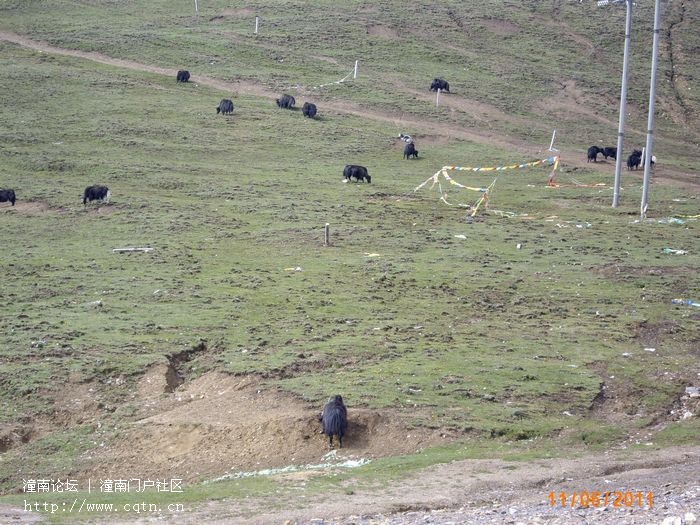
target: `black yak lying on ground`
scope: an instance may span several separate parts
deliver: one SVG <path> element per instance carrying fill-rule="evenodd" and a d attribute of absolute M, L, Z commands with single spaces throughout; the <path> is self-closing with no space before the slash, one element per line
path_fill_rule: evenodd
<path fill-rule="evenodd" d="M 110 192 L 107 186 L 101 185 L 95 185 L 86 187 L 84 191 L 83 202 L 84 205 L 93 200 L 108 201 L 110 196 Z"/>
<path fill-rule="evenodd" d="M 222 99 L 216 109 L 217 114 L 221 113 L 224 114 L 230 114 L 233 112 L 234 108 L 233 102 L 229 99 Z"/>
<path fill-rule="evenodd" d="M 295 99 L 292 95 L 285 94 L 280 98 L 276 100 L 278 107 L 286 109 L 293 109 L 295 104 Z"/>
<path fill-rule="evenodd" d="M 333 435 L 338 436 L 339 448 L 342 448 L 342 441 L 347 429 L 348 424 L 347 419 L 347 410 L 340 395 L 334 395 L 324 407 L 319 419 L 322 425 L 322 433 L 329 437 L 329 444 L 332 449 L 333 445 Z"/>
<path fill-rule="evenodd" d="M 176 77 L 176 81 L 179 82 L 188 82 L 190 78 L 190 74 L 189 71 L 185 70 L 179 70 L 177 73 Z"/>
<path fill-rule="evenodd" d="M 357 182 L 366 180 L 368 184 L 371 183 L 371 177 L 368 173 L 367 168 L 362 166 L 356 165 L 346 165 L 343 172 L 344 179 L 347 181 L 351 181 L 351 178 L 355 178 Z"/>
<path fill-rule="evenodd" d="M 10 202 L 14 207 L 16 199 L 15 192 L 13 189 L 2 189 L 4 190 L 0 190 L 0 202 Z"/>

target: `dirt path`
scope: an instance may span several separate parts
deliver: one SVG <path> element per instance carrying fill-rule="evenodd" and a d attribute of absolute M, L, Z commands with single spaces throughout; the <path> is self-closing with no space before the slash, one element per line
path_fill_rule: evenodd
<path fill-rule="evenodd" d="M 684 518 L 687 512 L 693 512 L 700 520 L 700 479 L 700 447 L 635 453 L 628 458 L 622 451 L 603 453 L 599 455 L 556 460 L 539 460 L 524 462 L 506 462 L 499 460 L 468 460 L 433 466 L 413 476 L 383 488 L 346 489 L 346 494 L 332 498 L 317 496 L 299 501 L 295 493 L 286 498 L 275 497 L 243 502 L 222 501 L 208 504 L 177 523 L 248 523 L 252 524 L 285 523 L 314 523 L 315 518 L 339 525 L 418 523 L 448 524 L 465 523 L 548 523 L 552 524 L 589 523 L 661 523 L 667 516 Z M 584 492 L 620 492 L 644 494 L 643 504 L 615 507 L 611 500 L 604 511 L 602 502 L 586 509 L 578 500 L 571 509 L 569 495 Z M 567 506 L 563 509 L 560 499 L 562 491 L 566 494 Z M 550 491 L 556 495 L 553 506 L 549 498 Z M 649 493 L 653 493 L 651 509 L 648 504 Z M 269 511 L 281 505 L 281 510 Z"/>
<path fill-rule="evenodd" d="M 700 446 L 669 449 L 631 452 L 619 450 L 581 457 L 515 462 L 496 460 L 466 460 L 433 466 L 389 486 L 357 487 L 347 483 L 341 495 L 307 494 L 302 490 L 310 473 L 281 474 L 276 477 L 288 488 L 270 496 L 214 501 L 175 514 L 163 513 L 158 515 L 130 514 L 93 516 L 92 524 L 135 524 L 168 523 L 181 525 L 210 524 L 239 524 L 390 525 L 424 523 L 439 525 L 472 524 L 544 524 L 555 525 L 588 524 L 624 525 L 639 524 L 692 525 L 700 520 Z M 0 523 L 44 523 L 37 514 L 0 505 Z M 600 493 L 600 499 L 584 504 L 596 492 Z M 567 501 L 562 505 L 562 493 Z"/>

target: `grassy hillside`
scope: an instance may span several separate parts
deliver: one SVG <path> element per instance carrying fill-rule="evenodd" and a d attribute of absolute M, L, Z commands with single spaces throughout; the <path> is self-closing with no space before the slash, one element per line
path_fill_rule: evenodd
<path fill-rule="evenodd" d="M 624 7 L 597 8 L 594 2 L 481 2 L 478 6 L 449 1 L 441 4 L 382 2 L 378 5 L 345 1 L 338 10 L 323 2 L 298 5 L 293 2 L 266 4 L 246 3 L 244 8 L 227 2 L 202 2 L 197 16 L 192 2 L 149 2 L 10 2 L 4 2 L 2 26 L 66 48 L 100 52 L 170 68 L 188 67 L 196 75 L 207 75 L 226 80 L 254 82 L 273 90 L 306 89 L 343 78 L 359 59 L 362 78 L 354 90 L 325 89 L 321 98 L 338 96 L 383 111 L 409 112 L 419 118 L 435 117 L 432 101 L 422 96 L 434 76 L 445 76 L 460 98 L 481 102 L 505 113 L 499 117 L 455 109 L 447 118 L 461 126 L 502 130 L 541 145 L 556 127 L 563 142 L 578 146 L 590 143 L 615 142 L 625 11 Z M 692 88 L 698 65 L 693 56 L 699 44 L 696 32 L 690 29 L 699 18 L 696 7 L 664 2 L 659 64 L 659 153 L 674 155 L 688 128 L 698 140 L 698 96 Z M 652 1 L 635 6 L 631 44 L 629 132 L 632 145 L 643 145 L 646 127 L 653 12 Z M 258 35 L 253 33 L 255 15 L 261 17 Z M 698 154 L 679 147 L 688 156 Z"/>
<path fill-rule="evenodd" d="M 26 476 L 57 476 L 80 470 L 96 443 L 97 427 L 133 422 L 132 393 L 146 368 L 175 360 L 187 381 L 213 370 L 253 377 L 298 396 L 314 408 L 339 391 L 350 406 L 375 410 L 410 409 L 407 427 L 441 429 L 457 442 L 468 439 L 487 453 L 505 442 L 528 442 L 548 453 L 569 447 L 606 447 L 649 432 L 657 445 L 696 442 L 698 419 L 677 416 L 686 387 L 698 384 L 699 309 L 670 303 L 678 297 L 700 300 L 698 200 L 698 94 L 690 87 L 698 74 L 698 6 L 664 2 L 654 150 L 660 161 L 651 184 L 649 215 L 640 221 L 641 172 L 624 174 L 620 208 L 611 208 L 613 163 L 585 164 L 585 151 L 590 144 L 615 145 L 624 9 L 596 9 L 593 2 L 442 2 L 378 2 L 278 2 L 274 5 L 201 0 L 198 16 L 186 1 L 0 1 L 0 29 L 69 50 L 94 52 L 144 65 L 143 70 L 35 50 L 0 40 L 0 186 L 17 190 L 18 205 L 0 204 L 4 298 L 0 314 L 0 491 L 17 492 Z M 436 187 L 412 191 L 444 165 L 503 166 L 545 158 L 553 128 L 563 157 L 555 188 L 546 186 L 551 167 L 452 174 L 464 186 L 492 187 L 488 204 L 477 211 L 441 203 Z M 635 10 L 627 137 L 630 149 L 645 144 L 652 6 L 644 1 Z M 60 402 L 62 391 L 88 384 L 103 402 L 81 418 Z M 285 92 L 318 103 L 318 120 L 277 108 L 273 99 Z M 107 183 L 113 194 L 110 204 L 82 206 L 84 186 Z M 373 184 L 342 183 L 342 169 L 348 162 L 368 166 Z M 443 183 L 450 203 L 474 205 L 481 194 Z M 399 131 L 416 135 L 420 159 L 402 160 Z M 435 76 L 444 76 L 452 88 L 437 105 L 427 87 Z M 194 81 L 180 85 L 157 69 L 190 69 Z M 214 107 L 226 96 L 237 106 L 231 117 L 216 116 Z M 149 253 L 112 253 L 122 247 L 151 247 Z M 359 59 L 359 78 L 334 85 L 351 71 Z M 331 246 L 323 244 L 324 224 L 330 224 Z M 261 19 L 259 35 L 252 34 L 255 15 Z"/>

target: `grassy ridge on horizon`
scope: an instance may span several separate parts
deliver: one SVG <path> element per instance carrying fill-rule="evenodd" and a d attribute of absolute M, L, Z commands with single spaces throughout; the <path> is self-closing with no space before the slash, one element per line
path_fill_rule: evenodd
<path fill-rule="evenodd" d="M 458 129 L 471 118 L 466 110 L 434 108 L 419 99 L 411 110 L 390 89 L 402 85 L 406 97 L 426 78 L 442 74 L 458 87 L 450 98 L 467 97 L 515 114 L 515 123 L 491 122 L 494 137 L 508 129 L 522 141 L 535 132 L 538 143 L 548 142 L 551 125 L 525 130 L 554 81 L 577 67 L 584 101 L 602 96 L 615 107 L 614 60 L 607 71 L 590 71 L 570 42 L 555 49 L 545 46 L 557 28 L 533 1 L 503 9 L 498 28 L 519 42 L 478 40 L 479 31 L 458 24 L 468 13 L 454 2 L 441 7 L 440 30 L 457 43 L 433 49 L 430 31 L 420 31 L 421 3 L 402 12 L 392 3 L 369 10 L 352 1 L 346 18 L 331 14 L 332 4 L 318 1 L 307 9 L 327 27 L 316 44 L 335 37 L 343 43 L 320 57 L 302 13 L 262 12 L 265 34 L 252 44 L 242 35 L 256 6 L 242 13 L 213 1 L 197 19 L 154 0 L 148 8 L 144 2 L 0 2 L 0 27 L 54 43 L 170 67 L 197 62 L 197 73 L 226 80 L 241 74 L 275 89 L 291 85 L 299 70 L 309 85 L 323 82 L 360 54 L 373 57 L 361 66 L 369 72 L 389 71 L 387 87 L 365 79 L 317 93 L 321 119 L 313 121 L 277 108 L 268 98 L 239 94 L 233 117 L 215 116 L 214 107 L 224 93 L 201 84 L 176 85 L 173 78 L 42 53 L 0 42 L 0 156 L 3 162 L 2 186 L 18 190 L 18 207 L 0 206 L 0 229 L 6 242 L 1 256 L 5 282 L 0 351 L 0 427 L 7 430 L 50 425 L 63 409 L 53 402 L 58 388 L 90 382 L 107 401 L 102 422 L 129 421 L 126 390 L 115 386 L 117 377 L 133 386 L 146 366 L 206 343 L 206 351 L 193 352 L 185 372 L 190 378 L 211 370 L 260 375 L 316 405 L 328 396 L 328 377 L 353 407 L 415 407 L 414 425 L 437 427 L 487 444 L 547 437 L 575 446 L 603 446 L 667 417 L 687 385 L 697 382 L 698 316 L 692 307 L 672 306 L 673 297 L 700 298 L 698 220 L 669 218 L 697 215 L 696 187 L 653 181 L 650 219 L 637 221 L 640 177 L 626 173 L 621 208 L 611 209 L 608 173 L 563 162 L 559 188 L 546 187 L 548 168 L 499 173 L 489 205 L 470 223 L 466 210 L 441 204 L 435 189 L 412 190 L 447 161 L 499 166 L 530 159 L 506 148 L 430 132 L 399 129 L 383 120 L 324 110 L 323 101 L 351 100 L 368 109 L 386 109 Z M 16 491 L 18 474 L 47 476 L 69 471 L 92 446 L 93 420 L 17 444 L 6 438 L 0 470 L 0 492 Z M 658 141 L 674 170 L 697 169 L 697 129 L 679 130 L 673 120 L 660 116 Z M 603 383 L 612 379 L 627 402 L 613 423 L 591 409 Z M 615 136 L 596 115 L 583 118 L 579 135 L 564 132 L 562 142 L 582 149 L 601 136 Z M 617 22 L 601 16 L 599 33 L 589 32 L 595 56 L 618 51 Z M 692 443 L 699 424 L 697 418 L 668 424 L 658 443 Z M 100 182 L 113 188 L 112 204 L 84 209 L 79 198 L 86 185 Z M 342 166 L 349 162 L 368 165 L 373 184 L 341 183 Z M 398 130 L 418 135 L 421 159 L 402 161 Z M 565 3 L 559 12 L 566 27 L 588 28 L 594 23 Z M 487 187 L 497 175 L 488 173 L 454 174 L 464 184 Z M 479 194 L 449 188 L 449 201 L 474 204 Z M 385 29 L 373 37 L 349 23 L 357 17 Z M 113 254 L 113 247 L 152 246 L 151 254 Z M 558 74 L 548 60 L 526 63 L 526 59 L 560 52 Z M 516 47 L 509 58 L 478 62 L 484 45 L 497 57 Z M 323 247 L 323 224 L 330 223 L 332 246 Z M 496 80 L 519 78 L 518 90 Z M 686 255 L 665 254 L 663 248 L 685 249 Z M 575 120 L 565 120 L 562 129 L 577 130 Z M 538 68 L 549 80 L 527 74 Z M 477 18 L 485 28 L 490 19 L 483 13 Z"/>

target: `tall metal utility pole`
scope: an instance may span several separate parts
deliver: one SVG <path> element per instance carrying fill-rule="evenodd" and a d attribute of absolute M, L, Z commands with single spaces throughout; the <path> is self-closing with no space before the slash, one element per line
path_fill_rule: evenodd
<path fill-rule="evenodd" d="M 613 193 L 613 205 L 614 209 L 618 206 L 621 181 L 621 175 L 623 152 L 627 89 L 627 85 L 629 65 L 629 51 L 631 35 L 632 9 L 632 0 L 598 0 L 597 6 L 602 7 L 611 4 L 626 2 L 627 9 L 626 14 L 624 50 L 621 93 L 620 98 L 618 136 Z"/>
<path fill-rule="evenodd" d="M 651 171 L 652 148 L 653 140 L 653 133 L 655 118 L 655 107 L 656 87 L 657 65 L 658 47 L 660 19 L 660 1 L 656 0 L 655 5 L 653 45 L 651 70 L 650 91 L 648 121 L 644 163 L 644 170 L 643 185 L 641 203 L 641 219 L 645 218 L 648 205 L 648 189 Z"/>

